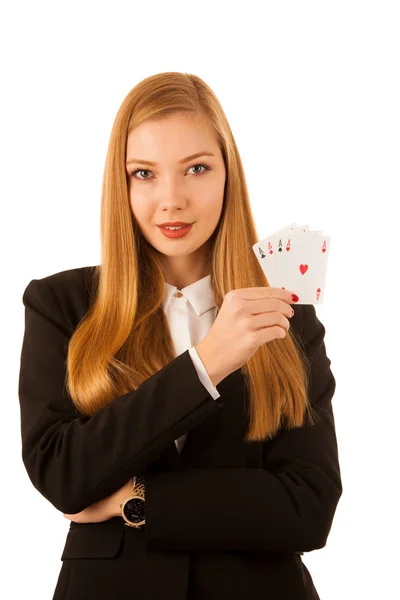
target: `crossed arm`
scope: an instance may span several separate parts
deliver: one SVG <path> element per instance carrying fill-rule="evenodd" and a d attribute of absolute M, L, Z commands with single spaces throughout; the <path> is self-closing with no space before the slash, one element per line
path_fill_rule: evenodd
<path fill-rule="evenodd" d="M 22 457 L 30 479 L 39 492 L 69 519 L 78 522 L 99 522 L 120 515 L 120 503 L 132 493 L 131 478 L 134 473 L 144 474 L 146 482 L 146 542 L 149 550 L 312 550 L 325 544 L 342 490 L 331 401 L 335 388 L 335 382 L 325 350 L 324 339 L 325 330 L 312 305 L 303 305 L 302 335 L 311 364 L 310 401 L 320 420 L 315 424 L 280 433 L 266 454 L 263 469 L 235 468 L 185 469 L 181 472 L 144 472 L 172 442 L 220 409 L 224 402 L 223 398 L 213 399 L 200 381 L 188 352 L 184 352 L 140 385 L 136 390 L 119 397 L 89 418 L 78 414 L 71 400 L 64 395 L 65 351 L 76 320 L 72 307 L 65 307 L 46 281 L 34 279 L 24 292 L 26 316 L 19 385 L 21 412 Z"/>

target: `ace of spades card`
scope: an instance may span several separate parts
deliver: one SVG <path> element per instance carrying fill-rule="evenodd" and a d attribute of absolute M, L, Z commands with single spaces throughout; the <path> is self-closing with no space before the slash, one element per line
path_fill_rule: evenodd
<path fill-rule="evenodd" d="M 271 286 L 292 291 L 299 296 L 299 301 L 295 304 L 322 304 L 324 298 L 327 264 L 330 246 L 330 237 L 322 234 L 321 231 L 310 231 L 307 225 L 297 227 L 295 223 L 292 223 L 282 229 L 270 235 L 253 245 L 253 251 Z"/>

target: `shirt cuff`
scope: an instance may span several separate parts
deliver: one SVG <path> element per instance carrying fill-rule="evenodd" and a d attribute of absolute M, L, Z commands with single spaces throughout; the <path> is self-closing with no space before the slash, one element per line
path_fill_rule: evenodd
<path fill-rule="evenodd" d="M 194 346 L 189 349 L 189 354 L 193 362 L 195 368 L 197 372 L 199 378 L 201 382 L 206 388 L 209 393 L 213 398 L 215 400 L 220 397 L 220 395 L 216 387 L 212 383 L 207 371 L 202 362 Z"/>

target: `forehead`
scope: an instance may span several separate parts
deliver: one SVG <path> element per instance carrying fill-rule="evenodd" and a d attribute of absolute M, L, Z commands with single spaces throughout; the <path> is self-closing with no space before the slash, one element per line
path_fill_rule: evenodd
<path fill-rule="evenodd" d="M 179 114 L 145 121 L 128 134 L 126 152 L 128 160 L 131 157 L 153 160 L 157 162 L 178 160 L 183 157 L 202 150 L 216 151 L 218 147 L 214 132 L 202 116 Z"/>

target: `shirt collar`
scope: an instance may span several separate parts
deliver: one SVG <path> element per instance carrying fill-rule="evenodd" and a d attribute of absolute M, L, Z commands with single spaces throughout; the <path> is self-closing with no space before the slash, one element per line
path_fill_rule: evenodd
<path fill-rule="evenodd" d="M 215 305 L 214 297 L 211 285 L 211 274 L 208 275 L 197 281 L 179 290 L 188 299 L 197 315 L 199 316 L 217 305 Z M 178 290 L 177 286 L 173 286 L 164 281 L 164 298 L 163 302 L 164 310 L 166 311 L 173 296 Z"/>

